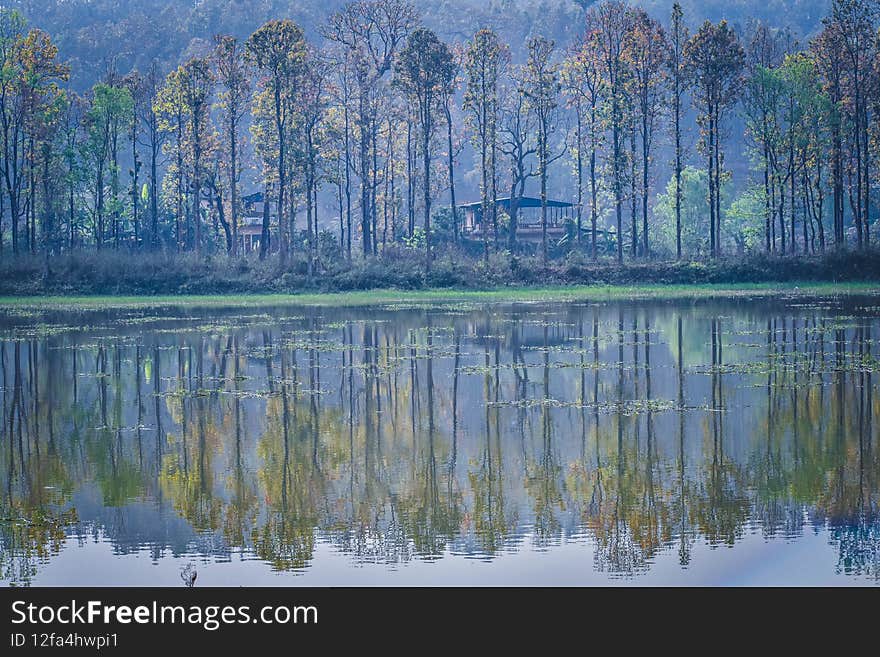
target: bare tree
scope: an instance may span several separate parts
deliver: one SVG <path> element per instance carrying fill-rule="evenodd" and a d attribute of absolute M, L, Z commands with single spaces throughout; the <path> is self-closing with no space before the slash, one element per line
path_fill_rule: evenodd
<path fill-rule="evenodd" d="M 376 251 L 372 232 L 375 189 L 373 185 L 375 174 L 374 160 L 371 156 L 376 145 L 380 123 L 377 110 L 378 102 L 400 45 L 419 21 L 413 4 L 407 0 L 358 0 L 348 4 L 340 11 L 332 15 L 324 31 L 325 37 L 347 48 L 352 63 L 357 99 L 354 115 L 359 137 L 359 172 L 361 191 L 361 226 L 363 254 L 368 255 Z"/>

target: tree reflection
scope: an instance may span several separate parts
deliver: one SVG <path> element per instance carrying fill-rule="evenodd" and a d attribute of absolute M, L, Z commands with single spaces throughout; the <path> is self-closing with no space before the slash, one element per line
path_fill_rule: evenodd
<path fill-rule="evenodd" d="M 254 320 L 233 315 L 201 325 L 197 316 L 136 329 L 111 316 L 100 328 L 0 339 L 3 447 L 0 451 L 0 566 L 5 581 L 27 584 L 72 535 L 88 533 L 128 551 L 148 546 L 156 559 L 171 547 L 166 518 L 183 519 L 188 533 L 172 547 L 222 555 L 237 549 L 283 571 L 308 568 L 321 541 L 361 562 L 395 562 L 461 552 L 489 559 L 529 538 L 540 548 L 571 539 L 590 543 L 596 570 L 625 576 L 643 571 L 666 552 L 687 568 L 702 545 L 734 545 L 749 531 L 795 539 L 809 526 L 824 531 L 840 557 L 828 570 L 879 579 L 877 400 L 874 390 L 876 318 L 860 307 L 792 307 L 753 302 L 743 307 L 707 304 L 663 310 L 649 305 L 558 306 L 365 310 L 332 309 Z M 152 526 L 142 519 L 146 508 L 158 518 Z"/>

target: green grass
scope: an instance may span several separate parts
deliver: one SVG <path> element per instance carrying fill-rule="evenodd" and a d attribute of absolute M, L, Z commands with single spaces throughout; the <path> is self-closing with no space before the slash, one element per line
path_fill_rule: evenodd
<path fill-rule="evenodd" d="M 423 303 L 469 301 L 500 302 L 589 301 L 661 299 L 764 297 L 780 294 L 806 296 L 822 296 L 848 294 L 880 295 L 880 283 L 849 282 L 841 283 L 775 283 L 660 285 L 654 284 L 615 286 L 609 285 L 587 286 L 564 286 L 540 288 L 505 288 L 485 290 L 464 290 L 434 289 L 414 291 L 387 289 L 351 292 L 294 294 L 117 296 L 82 296 L 0 297 L 0 308 L 56 308 L 89 309 L 133 307 L 211 307 L 286 306 L 361 306 L 396 303 Z"/>

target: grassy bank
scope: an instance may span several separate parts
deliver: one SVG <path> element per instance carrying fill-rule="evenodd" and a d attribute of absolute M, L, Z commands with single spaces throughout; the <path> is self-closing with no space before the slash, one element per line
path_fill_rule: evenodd
<path fill-rule="evenodd" d="M 791 288 L 821 283 L 848 284 L 880 284 L 880 251 L 832 253 L 821 257 L 749 257 L 721 259 L 709 262 L 654 261 L 617 264 L 612 259 L 594 262 L 576 253 L 543 266 L 538 260 L 501 253 L 492 256 L 488 262 L 456 252 L 446 252 L 433 263 L 430 274 L 424 275 L 421 253 L 405 248 L 389 248 L 383 256 L 347 262 L 344 257 L 326 258 L 318 274 L 309 275 L 304 261 L 295 259 L 282 269 L 276 260 L 260 261 L 254 258 L 234 260 L 221 256 L 198 259 L 191 255 L 135 254 L 118 252 L 86 253 L 52 257 L 22 257 L 0 259 L 0 297 L 38 297 L 61 298 L 102 296 L 123 297 L 172 297 L 211 296 L 298 295 L 298 299 L 313 302 L 316 294 L 347 293 L 352 302 L 376 300 L 376 290 L 394 290 L 387 293 L 401 299 L 401 292 L 418 292 L 422 297 L 467 291 L 507 298 L 529 288 L 566 288 L 560 294 L 570 294 L 574 288 L 592 290 L 606 297 L 612 288 L 648 290 L 661 285 L 665 294 L 676 294 L 675 287 L 707 285 L 735 290 L 745 284 L 758 291 L 761 285 L 774 289 L 782 282 Z"/>
<path fill-rule="evenodd" d="M 45 309 L 62 307 L 83 309 L 124 307 L 128 308 L 173 306 L 204 307 L 308 305 L 341 306 L 445 302 L 481 302 L 600 301 L 654 299 L 757 298 L 775 296 L 824 296 L 845 294 L 880 295 L 880 284 L 860 282 L 832 283 L 789 282 L 774 283 L 609 286 L 605 285 L 492 289 L 488 290 L 462 290 L 436 289 L 409 291 L 389 289 L 352 292 L 288 294 L 166 295 L 144 296 L 30 296 L 0 297 L 0 307 Z"/>

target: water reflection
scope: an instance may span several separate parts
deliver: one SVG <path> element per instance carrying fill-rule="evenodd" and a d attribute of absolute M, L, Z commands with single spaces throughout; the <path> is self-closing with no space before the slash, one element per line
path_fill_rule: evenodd
<path fill-rule="evenodd" d="M 377 563 L 392 569 L 414 560 L 494 559 L 513 550 L 558 552 L 564 543 L 588 546 L 593 570 L 612 578 L 650 571 L 660 554 L 673 554 L 680 573 L 714 552 L 695 553 L 695 546 L 737 546 L 754 533 L 795 548 L 809 535 L 821 535 L 837 556 L 827 570 L 880 583 L 880 529 L 875 394 L 877 311 L 874 300 L 842 299 L 616 304 L 449 305 L 355 309 L 311 309 L 18 312 L 7 310 L 1 318 L 2 446 L 0 453 L 0 579 L 26 585 L 38 575 L 61 551 L 96 542 L 111 544 L 115 556 L 147 551 L 153 561 L 195 553 L 223 563 L 235 555 L 257 560 L 280 572 L 313 568 L 320 543 L 350 557 L 349 566 Z M 93 563 L 76 575 L 84 585 L 103 564 Z"/>

